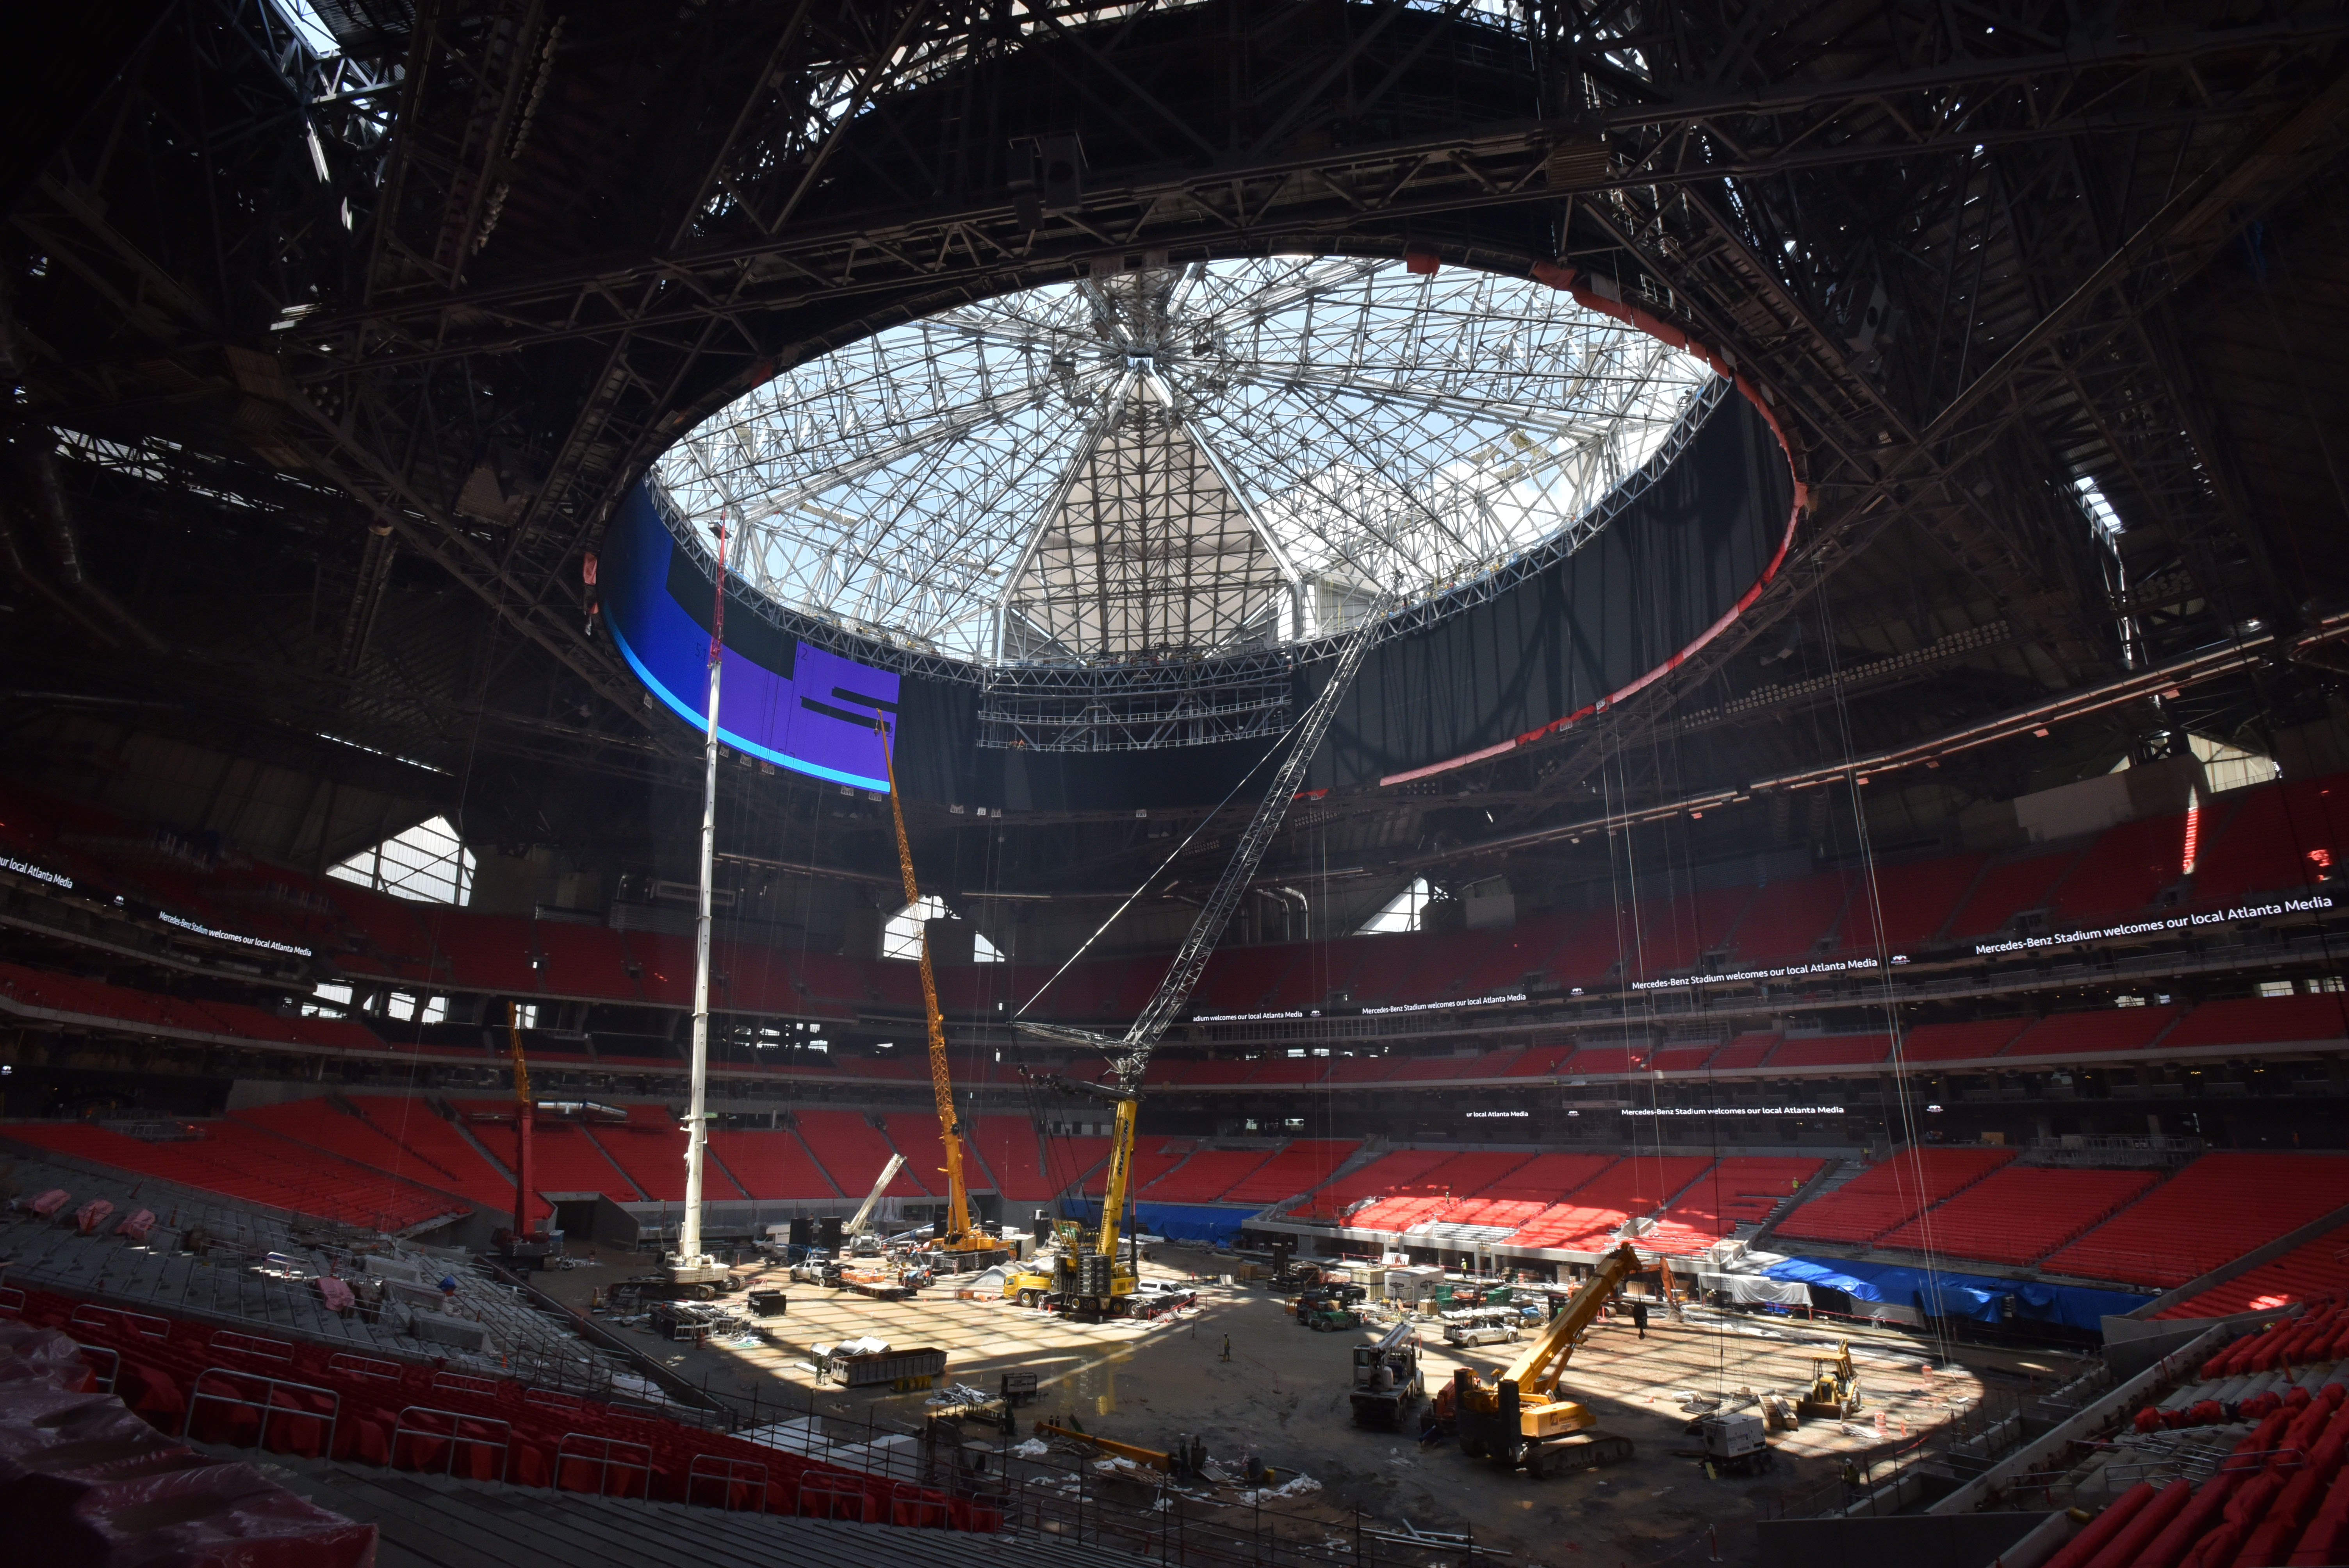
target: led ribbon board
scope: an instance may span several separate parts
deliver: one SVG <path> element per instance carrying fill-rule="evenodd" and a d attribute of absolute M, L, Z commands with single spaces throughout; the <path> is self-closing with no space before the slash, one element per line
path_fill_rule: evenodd
<path fill-rule="evenodd" d="M 878 723 L 895 729 L 899 701 L 899 675 L 860 665 L 798 640 L 749 613 L 729 616 L 718 730 L 721 744 L 806 775 L 879 793 L 889 788 Z M 602 564 L 608 588 L 603 613 L 617 646 L 648 692 L 697 729 L 706 727 L 711 583 L 699 562 L 679 549 L 641 483 L 627 495 L 614 519 Z"/>

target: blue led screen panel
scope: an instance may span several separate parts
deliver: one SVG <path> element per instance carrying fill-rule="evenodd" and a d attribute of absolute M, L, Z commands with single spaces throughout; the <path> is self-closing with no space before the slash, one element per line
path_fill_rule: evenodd
<path fill-rule="evenodd" d="M 888 789 L 887 766 L 876 721 L 895 732 L 900 696 L 899 676 L 798 641 L 738 606 L 729 621 L 720 686 L 720 743 L 810 776 L 872 790 Z M 604 613 L 619 649 L 650 694 L 698 730 L 707 726 L 709 581 L 690 556 L 682 553 L 640 484 L 624 500 L 607 537 L 601 575 L 606 580 Z"/>

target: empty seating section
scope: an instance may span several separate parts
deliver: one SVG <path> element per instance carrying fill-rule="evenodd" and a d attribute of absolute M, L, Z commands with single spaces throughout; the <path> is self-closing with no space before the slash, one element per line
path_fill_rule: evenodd
<path fill-rule="evenodd" d="M 1209 1203 L 1221 1202 L 1226 1192 L 1263 1166 L 1271 1156 L 1271 1150 L 1260 1148 L 1238 1150 L 1200 1150 L 1155 1181 L 1141 1196 L 1147 1201 L 1175 1203 Z"/>
<path fill-rule="evenodd" d="M 802 1006 L 790 953 L 767 945 L 721 942 L 712 944 L 713 1004 L 736 1011 L 771 1015 L 798 1012 Z M 550 965 L 546 989 L 554 990 Z"/>
<path fill-rule="evenodd" d="M 1416 1081 L 1437 1082 L 1458 1081 L 1469 1076 L 1468 1069 L 1477 1057 L 1474 1054 L 1464 1056 L 1447 1054 L 1402 1057 L 1385 1081 L 1398 1083 Z"/>
<path fill-rule="evenodd" d="M 1609 907 L 1587 912 L 1569 930 L 1550 961 L 1550 971 L 1560 984 L 1568 986 L 1598 985 L 1613 975 L 1620 961 L 1626 934 L 1616 912 Z"/>
<path fill-rule="evenodd" d="M 1460 1072 L 1463 1078 L 1474 1080 L 1495 1079 L 1509 1076 L 1509 1069 L 1520 1054 L 1518 1049 L 1513 1047 L 1487 1051 L 1467 1064 Z"/>
<path fill-rule="evenodd" d="M 1885 1061 L 1890 1054 L 1891 1043 L 1889 1034 L 1835 1035 L 1785 1040 L 1767 1060 L 1772 1068 L 1788 1068 L 1870 1065 Z"/>
<path fill-rule="evenodd" d="M 1775 1237 L 1866 1243 L 1907 1222 L 1930 1204 L 1945 1200 L 2015 1158 L 2014 1150 L 1906 1146 L 1844 1184 L 1801 1205 L 1772 1233 Z"/>
<path fill-rule="evenodd" d="M 945 1153 L 938 1121 L 935 1113 L 890 1113 L 883 1117 L 885 1134 L 905 1161 L 905 1171 L 935 1196 L 944 1196 L 947 1191 L 944 1173 Z M 966 1159 L 965 1187 L 981 1183 L 979 1176 Z"/>
<path fill-rule="evenodd" d="M 1831 934 L 1849 897 L 1853 875 L 1843 871 L 1809 875 L 1764 886 L 1738 927 L 1731 945 L 1738 965 L 1793 963 L 1808 958 Z"/>
<path fill-rule="evenodd" d="M 1051 1194 L 1072 1190 L 1081 1184 L 1094 1194 L 1100 1193 L 1106 1179 L 1102 1169 L 1109 1152 L 1111 1140 L 1107 1137 L 1057 1135 L 1047 1135 L 1044 1140 L 1045 1180 Z"/>
<path fill-rule="evenodd" d="M 470 988 L 533 995 L 538 991 L 538 973 L 531 962 L 534 932 L 531 921 L 456 909 L 433 909 L 423 915 L 431 948 L 452 984 Z"/>
<path fill-rule="evenodd" d="M 1288 968 L 1265 1001 L 1265 1007 L 1278 1009 L 1320 1007 L 1335 993 L 1347 990 L 1365 954 L 1376 944 L 1375 937 L 1348 937 L 1334 941 L 1307 944 L 1298 962 Z"/>
<path fill-rule="evenodd" d="M 2155 1174 L 2143 1171 L 2041 1168 L 2008 1165 L 1878 1238 L 1876 1245 L 1933 1251 L 1962 1258 L 2020 1265 L 2033 1263 L 2133 1201 L 2155 1183 Z"/>
<path fill-rule="evenodd" d="M 1688 1072 L 1715 1068 L 1721 1065 L 1715 1058 L 1723 1048 L 1711 1042 L 1690 1045 L 1671 1045 L 1655 1049 L 1647 1058 L 1647 1070 L 1657 1072 Z M 1763 1034 L 1751 1048 L 1765 1055 L 1775 1037 Z"/>
<path fill-rule="evenodd" d="M 1334 1215 L 1351 1204 L 1404 1191 L 1415 1180 L 1450 1158 L 1442 1151 L 1406 1150 L 1392 1151 L 1332 1181 L 1315 1195 L 1309 1211 L 1317 1215 Z"/>
<path fill-rule="evenodd" d="M 1220 1200 L 1226 1203 L 1270 1204 L 1307 1192 L 1322 1183 L 1361 1147 L 1358 1141 L 1348 1140 L 1299 1140 L 1291 1142 L 1227 1190 Z"/>
<path fill-rule="evenodd" d="M 1493 949 L 1498 939 L 1495 931 L 1473 930 L 1418 936 L 1392 972 L 1393 983 L 1382 996 L 1372 994 L 1378 981 L 1366 975 L 1356 987 L 1356 1000 L 1364 1002 L 1420 1003 L 1465 996 L 1465 978 Z"/>
<path fill-rule="evenodd" d="M 982 1115 L 966 1126 L 968 1140 L 992 1177 L 997 1189 L 1008 1202 L 1029 1203 L 1046 1202 L 1055 1191 L 1045 1181 L 1039 1164 L 1038 1139 L 1033 1124 L 1026 1116 Z"/>
<path fill-rule="evenodd" d="M 2180 1009 L 2172 1005 L 2099 1009 L 2086 1012 L 2052 1014 L 2029 1027 L 2005 1047 L 2006 1057 L 2098 1053 L 2149 1048 L 2178 1016 Z"/>
<path fill-rule="evenodd" d="M 1178 1081 L 1187 1086 L 1234 1085 L 1247 1081 L 1256 1070 L 1257 1064 L 1249 1057 L 1215 1058 L 1192 1063 Z"/>
<path fill-rule="evenodd" d="M 1135 1194 L 1145 1201 L 1159 1201 L 1150 1197 L 1145 1189 L 1189 1159 L 1195 1149 L 1195 1140 L 1181 1140 L 1165 1142 L 1143 1137 L 1131 1155 L 1129 1182 Z"/>
<path fill-rule="evenodd" d="M 2154 1313 L 2154 1317 L 2165 1319 L 2214 1317 L 2244 1311 L 2261 1310 L 2296 1302 L 2314 1302 L 2327 1296 L 2349 1301 L 2349 1235 L 2336 1230 L 2311 1240 L 2274 1259 L 2186 1300 Z"/>
<path fill-rule="evenodd" d="M 2175 1287 L 2349 1203 L 2349 1156 L 2279 1152 L 2217 1152 L 2202 1155 L 2133 1204 L 2043 1261 L 2042 1267 L 2051 1272 L 2167 1288 Z"/>
<path fill-rule="evenodd" d="M 2222 795 L 2205 810 L 2204 826 L 2209 835 L 2199 854 L 2191 889 L 2196 904 L 2222 908 L 2257 894 L 2301 892 L 2314 881 L 2317 868 L 2309 857 L 2312 850 L 2338 863 L 2344 845 L 2336 826 L 2349 820 L 2349 790 L 2335 790 L 2349 779 L 2336 777 L 2240 790 L 2232 814 L 2220 824 L 2211 820 Z"/>
<path fill-rule="evenodd" d="M 636 983 L 646 1001 L 672 1007 L 690 1007 L 696 965 L 695 945 L 691 938 L 647 932 L 621 933 L 626 952 L 636 969 Z"/>
<path fill-rule="evenodd" d="M 1213 954 L 1200 977 L 1196 992 L 1197 1006 L 1206 1011 L 1247 1012 L 1262 1008 L 1266 997 L 1299 955 L 1295 946 L 1221 947 Z"/>
<path fill-rule="evenodd" d="M 1909 1064 L 1982 1059 L 1994 1056 L 2033 1022 L 2023 1017 L 1919 1025 L 1909 1030 L 1902 1040 L 1902 1059 Z"/>
<path fill-rule="evenodd" d="M 1880 915 L 1882 946 L 1891 954 L 1911 954 L 1937 934 L 1947 923 L 1988 860 L 1984 855 L 1967 855 L 1880 868 L 1874 881 L 1872 905 L 1868 884 L 1864 881 L 1853 898 L 1849 914 L 1842 923 L 1840 946 L 1849 951 L 1870 951 L 1878 945 L 1878 922 Z"/>
<path fill-rule="evenodd" d="M 588 999 L 634 1001 L 638 994 L 627 972 L 628 954 L 618 933 L 609 928 L 554 921 L 539 921 L 533 924 L 533 938 L 545 964 L 539 975 L 541 987 L 547 995 Z"/>
<path fill-rule="evenodd" d="M 1318 1082 L 1327 1071 L 1330 1065 L 1328 1058 L 1309 1057 L 1276 1057 L 1266 1058 L 1257 1064 L 1240 1080 L 1251 1084 L 1304 1085 Z"/>
<path fill-rule="evenodd" d="M 1622 1159 L 1568 1195 L 1524 1222 L 1508 1240 L 1512 1245 L 1577 1251 L 1601 1251 L 1628 1219 L 1651 1214 L 1673 1199 L 1713 1162 L 1708 1156 L 1636 1156 Z"/>
<path fill-rule="evenodd" d="M 316 1149 L 353 1161 L 387 1174 L 500 1206 L 510 1202 L 511 1190 L 495 1181 L 473 1183 L 479 1191 L 468 1191 L 448 1173 L 391 1138 L 366 1119 L 321 1098 L 233 1111 L 229 1119 L 244 1122 Z"/>
<path fill-rule="evenodd" d="M 712 1130 L 709 1142 L 709 1152 L 750 1198 L 760 1200 L 832 1200 L 840 1196 L 794 1133 L 789 1129 Z"/>
<path fill-rule="evenodd" d="M 1408 1058 L 1394 1056 L 1334 1057 L 1325 1080 L 1330 1085 L 1382 1082 L 1392 1078 Z"/>
<path fill-rule="evenodd" d="M 1501 1076 L 1511 1078 L 1547 1078 L 1559 1072 L 1563 1064 L 1576 1053 L 1573 1045 L 1547 1045 L 1534 1047 L 1519 1054 Z"/>
<path fill-rule="evenodd" d="M 1157 993 L 1172 964 L 1172 954 L 1148 954 L 1123 961 L 1119 966 L 1116 990 L 1105 994 L 1106 1011 L 1115 1018 L 1135 1017 Z"/>
<path fill-rule="evenodd" d="M 1993 865 L 1984 871 L 1948 926 L 1948 934 L 1954 939 L 1978 937 L 1998 931 L 2018 912 L 2044 907 L 2049 888 L 2075 857 L 2068 853 L 2041 855 Z"/>
<path fill-rule="evenodd" d="M 1477 1196 L 1484 1200 L 1532 1201 L 1545 1206 L 1563 1199 L 1614 1164 L 1617 1157 L 1609 1154 L 1552 1152 L 1537 1155 L 1485 1186 Z"/>
<path fill-rule="evenodd" d="M 1717 1161 L 1688 1185 L 1670 1206 L 1656 1216 L 1655 1226 L 1637 1238 L 1640 1248 L 1686 1256 L 1699 1254 L 1744 1225 L 1757 1226 L 1779 1205 L 1816 1175 L 1826 1161 L 1813 1157 L 1732 1157 Z"/>
<path fill-rule="evenodd" d="M 2246 1047 L 2336 1041 L 2349 1034 L 2349 994 L 2333 993 L 2267 998 L 2238 998 L 2204 1002 L 2179 1022 L 2160 1042 L 2163 1048 Z"/>
<path fill-rule="evenodd" d="M 581 1124 L 552 1120 L 540 1116 L 533 1130 L 533 1182 L 539 1192 L 599 1192 L 617 1202 L 638 1202 L 651 1195 L 641 1191 Z M 504 1136 L 510 1146 L 512 1135 L 510 1122 Z M 496 1124 L 482 1123 L 483 1130 Z"/>
<path fill-rule="evenodd" d="M 895 1150 L 888 1139 L 859 1112 L 842 1110 L 802 1110 L 794 1112 L 794 1122 L 805 1144 L 834 1184 L 850 1198 L 861 1201 L 871 1190 Z M 930 1196 L 928 1188 L 915 1177 L 910 1160 L 884 1190 L 886 1197 L 920 1198 Z"/>
<path fill-rule="evenodd" d="M 148 1142 L 86 1123 L 25 1123 L 9 1126 L 7 1136 L 47 1150 L 241 1200 L 341 1222 L 381 1230 L 402 1230 L 462 1211 L 464 1206 L 445 1193 L 362 1167 L 243 1122 L 229 1121 L 191 1124 L 202 1136 L 179 1141 Z"/>
<path fill-rule="evenodd" d="M 1763 1066 L 1780 1044 L 1780 1037 L 1775 1032 L 1756 1032 L 1738 1034 L 1723 1046 L 1702 1064 L 1707 1070 L 1717 1072 L 1755 1068 Z M 1653 1070 L 1672 1070 L 1660 1061 L 1651 1064 Z"/>
<path fill-rule="evenodd" d="M 329 1049 L 384 1049 L 384 1041 L 362 1025 L 350 1020 L 322 1017 L 284 1017 L 242 1004 L 193 1001 L 0 962 L 0 997 L 25 1007 L 115 1020 L 134 1028 L 162 1029 Z"/>
<path fill-rule="evenodd" d="M 2120 823 L 2106 830 L 2078 858 L 2054 889 L 2051 914 L 2062 925 L 2097 925 L 2149 905 L 2162 888 L 2178 881 L 2184 871 L 2184 819 L 2178 814 Z"/>
<path fill-rule="evenodd" d="M 415 1096 L 349 1096 L 349 1102 L 366 1122 L 442 1176 L 419 1176 L 432 1185 L 446 1187 L 489 1207 L 511 1212 L 513 1196 L 512 1175 L 490 1162 L 454 1124 L 439 1114 L 427 1100 Z"/>
<path fill-rule="evenodd" d="M 1509 928 L 1493 933 L 1493 943 L 1462 977 L 1461 993 L 1469 995 L 1514 993 L 1530 983 L 1539 983 L 1560 944 L 1581 917 L 1578 914 L 1549 913 L 1523 920 Z"/>
<path fill-rule="evenodd" d="M 599 1124 L 589 1130 L 595 1142 L 643 1192 L 648 1200 L 678 1202 L 685 1199 L 687 1133 L 660 1106 L 631 1106 L 629 1122 L 619 1126 Z M 705 1169 L 704 1195 L 707 1201 L 724 1201 L 745 1195 L 723 1171 Z"/>
<path fill-rule="evenodd" d="M 1650 919 L 1630 965 L 1636 978 L 1679 973 L 1692 968 L 1703 953 L 1725 946 L 1742 914 L 1755 899 L 1755 890 L 1748 884 L 1699 891 L 1673 899 Z"/>

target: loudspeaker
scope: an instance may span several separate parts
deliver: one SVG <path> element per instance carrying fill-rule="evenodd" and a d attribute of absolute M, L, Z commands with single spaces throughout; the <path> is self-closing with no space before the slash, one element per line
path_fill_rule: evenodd
<path fill-rule="evenodd" d="M 1085 161 L 1080 139 L 1073 132 L 1038 138 L 1037 181 L 1043 212 L 1073 211 L 1082 206 Z"/>
<path fill-rule="evenodd" d="M 843 1244 L 843 1221 L 840 1216 L 825 1216 L 817 1221 L 817 1245 L 827 1250 L 837 1250 Z"/>
<path fill-rule="evenodd" d="M 815 1225 L 812 1218 L 802 1216 L 792 1219 L 789 1222 L 788 1243 L 792 1246 L 804 1248 L 813 1245 Z"/>

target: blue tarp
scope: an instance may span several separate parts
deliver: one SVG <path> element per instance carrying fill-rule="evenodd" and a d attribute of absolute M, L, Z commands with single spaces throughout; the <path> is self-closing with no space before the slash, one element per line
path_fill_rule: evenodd
<path fill-rule="evenodd" d="M 1910 1306 L 1929 1315 L 1971 1319 L 1987 1323 L 2041 1322 L 2093 1333 L 2100 1332 L 2103 1316 L 2125 1315 L 2152 1298 L 2139 1295 L 1946 1271 L 1928 1272 L 1918 1267 L 1857 1260 L 1798 1257 L 1790 1257 L 1764 1270 L 1766 1275 L 1843 1292 L 1858 1300 Z"/>
<path fill-rule="evenodd" d="M 1258 1212 L 1258 1209 L 1140 1202 L 1134 1208 L 1142 1230 L 1174 1241 L 1204 1242 L 1219 1246 L 1228 1245 L 1237 1235 L 1242 1226 Z M 1079 1204 L 1063 1203 L 1064 1213 L 1090 1223 L 1098 1222 L 1100 1203 L 1096 1201 Z"/>

